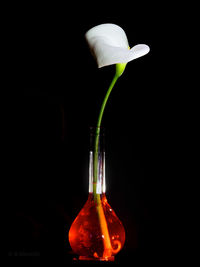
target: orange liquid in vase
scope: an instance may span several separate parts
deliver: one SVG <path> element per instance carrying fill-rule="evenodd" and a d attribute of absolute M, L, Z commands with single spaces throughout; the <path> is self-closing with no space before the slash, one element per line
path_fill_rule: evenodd
<path fill-rule="evenodd" d="M 97 210 L 97 206 L 98 204 L 94 201 L 92 193 L 89 193 L 88 199 L 84 206 L 72 224 L 69 233 L 69 241 L 74 253 L 78 254 L 80 260 L 96 260 L 113 261 L 115 256 L 122 248 L 124 244 L 125 240 L 125 231 L 123 226 L 121 222 L 118 218 L 113 210 L 108 203 L 104 192 L 100 196 L 101 201 L 100 206 L 101 209 L 104 214 L 100 219 Z M 107 233 L 107 243 L 109 243 L 109 247 L 105 247 L 105 237 L 102 232 L 102 228 L 101 224 L 103 224 L 103 233 L 105 229 Z M 100 220 L 105 220 L 100 224 Z"/>

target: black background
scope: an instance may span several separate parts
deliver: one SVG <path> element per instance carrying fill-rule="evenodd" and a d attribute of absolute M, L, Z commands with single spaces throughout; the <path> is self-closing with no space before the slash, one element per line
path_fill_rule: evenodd
<path fill-rule="evenodd" d="M 53 260 L 70 264 L 72 257 L 67 235 L 71 224 L 87 199 L 88 193 L 88 166 L 89 126 L 95 125 L 102 100 L 114 74 L 114 65 L 98 69 L 84 39 L 84 33 L 92 27 L 102 23 L 116 23 L 125 30 L 131 47 L 140 43 L 148 44 L 151 50 L 149 54 L 129 63 L 124 73 L 117 83 L 107 104 L 102 124 L 106 130 L 106 153 L 107 197 L 109 203 L 123 223 L 126 231 L 126 240 L 125 247 L 116 258 L 117 263 L 151 257 L 155 258 L 161 254 L 166 253 L 166 247 L 170 246 L 170 225 L 165 197 L 171 184 L 170 171 L 176 163 L 176 146 L 172 149 L 177 122 L 172 113 L 175 109 L 176 95 L 170 96 L 173 90 L 171 86 L 173 64 L 166 49 L 173 38 L 166 15 L 166 5 L 154 7 L 145 3 L 121 3 L 109 6 L 106 4 L 86 4 L 56 5 L 52 4 L 42 5 L 33 4 L 13 6 L 6 10 L 5 31 L 6 82 L 5 111 L 6 122 L 5 157 L 6 161 L 4 179 L 6 181 L 7 235 L 9 259 L 34 261 Z"/>

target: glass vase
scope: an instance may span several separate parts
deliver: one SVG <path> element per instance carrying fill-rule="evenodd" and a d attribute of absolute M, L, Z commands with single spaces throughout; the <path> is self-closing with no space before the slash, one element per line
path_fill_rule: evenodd
<path fill-rule="evenodd" d="M 90 139 L 89 162 L 89 192 L 87 201 L 71 225 L 69 232 L 69 242 L 73 252 L 79 256 L 79 260 L 108 261 L 114 261 L 115 255 L 121 250 L 124 245 L 125 239 L 125 231 L 121 222 L 114 211 L 108 203 L 106 196 L 105 157 L 105 135 L 103 130 L 101 128 L 99 135 L 98 155 L 97 172 L 97 177 L 94 190 L 94 181 L 93 177 L 94 171 L 94 145 L 96 134 L 95 128 L 90 128 Z"/>

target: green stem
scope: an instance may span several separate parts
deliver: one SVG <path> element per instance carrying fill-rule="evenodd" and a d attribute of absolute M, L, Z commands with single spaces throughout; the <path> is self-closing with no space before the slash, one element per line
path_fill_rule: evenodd
<path fill-rule="evenodd" d="M 96 187 L 97 183 L 98 169 L 98 148 L 99 142 L 100 128 L 103 115 L 105 108 L 107 102 L 111 92 L 116 82 L 119 77 L 118 73 L 116 72 L 114 77 L 111 83 L 103 101 L 98 118 L 96 129 L 95 137 L 94 152 L 94 169 L 93 186 L 93 192 L 95 200 L 96 198 Z"/>
<path fill-rule="evenodd" d="M 116 71 L 113 79 L 109 87 L 102 104 L 98 118 L 97 123 L 95 136 L 94 153 L 94 161 L 93 184 L 93 189 L 94 199 L 96 199 L 97 203 L 99 199 L 98 199 L 96 191 L 97 182 L 98 170 L 98 150 L 99 142 L 100 128 L 103 115 L 105 108 L 107 102 L 111 92 L 116 82 L 120 76 L 121 76 L 125 69 L 126 65 L 126 63 L 118 63 L 120 64 L 116 64 Z"/>
<path fill-rule="evenodd" d="M 113 79 L 109 87 L 102 104 L 98 118 L 97 123 L 95 136 L 94 153 L 93 178 L 93 189 L 94 199 L 97 199 L 96 187 L 97 183 L 98 169 L 98 148 L 99 142 L 100 128 L 103 115 L 105 108 L 107 102 L 111 92 L 115 84 L 118 79 L 123 73 L 125 69 L 127 63 L 119 63 L 117 64 L 116 65 L 116 71 Z"/>

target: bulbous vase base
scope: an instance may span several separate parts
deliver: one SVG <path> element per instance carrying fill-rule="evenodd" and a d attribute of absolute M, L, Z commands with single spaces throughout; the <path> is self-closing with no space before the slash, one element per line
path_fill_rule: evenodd
<path fill-rule="evenodd" d="M 124 244 L 125 240 L 125 231 L 123 226 L 121 222 L 117 216 L 114 211 L 108 203 L 105 194 L 101 194 L 101 202 L 98 206 L 95 202 L 93 198 L 93 194 L 89 194 L 88 199 L 84 206 L 72 224 L 69 233 L 69 241 L 72 249 L 75 254 L 79 256 L 79 260 L 92 261 L 114 261 L 116 255 L 122 248 Z M 107 233 L 107 243 L 105 241 Z M 100 218 L 98 211 L 100 211 Z"/>

